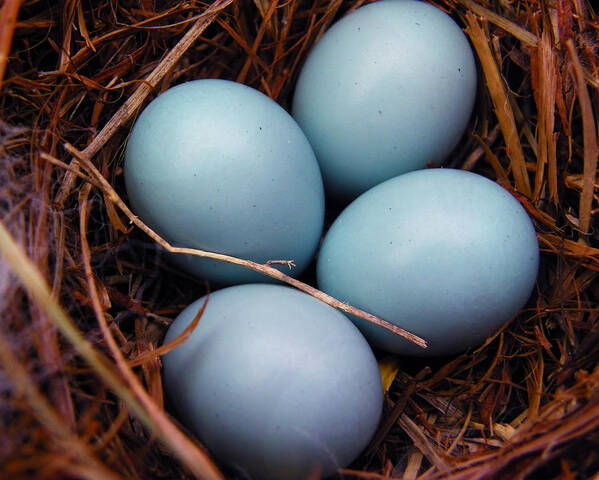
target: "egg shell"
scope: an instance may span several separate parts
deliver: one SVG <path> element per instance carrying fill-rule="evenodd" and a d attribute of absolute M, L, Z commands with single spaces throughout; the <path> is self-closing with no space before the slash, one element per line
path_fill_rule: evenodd
<path fill-rule="evenodd" d="M 345 16 L 328 30 L 311 51 L 298 78 L 293 101 L 293 115 L 310 140 L 320 164 L 327 193 L 343 199 L 351 199 L 385 180 L 406 172 L 423 168 L 430 163 L 438 166 L 455 146 L 467 127 L 476 96 L 477 75 L 474 57 L 468 41 L 458 25 L 444 11 L 423 2 L 408 0 L 383 0 L 364 6 Z"/>
<path fill-rule="evenodd" d="M 163 358 L 165 389 L 183 424 L 197 434 L 214 455 L 242 472 L 245 478 L 303 480 L 316 471 L 325 476 L 350 463 L 366 446 L 376 429 L 382 409 L 382 392 L 381 379 L 375 358 L 368 344 L 357 328 L 340 312 L 307 294 L 281 285 L 250 284 L 226 288 L 210 295 L 205 312 L 188 340 Z M 189 325 L 204 302 L 204 296 L 184 310 L 169 328 L 165 341 L 171 341 Z"/>
<path fill-rule="evenodd" d="M 533 289 L 538 271 L 539 251 L 535 230 L 525 210 L 509 192 L 485 177 L 465 171 L 449 169 L 429 169 L 409 173 L 389 180 L 361 195 L 342 212 L 326 234 L 317 263 L 318 286 L 328 294 L 377 315 L 426 339 L 430 347 L 424 350 L 381 328 L 356 318 L 352 318 L 373 346 L 395 353 L 414 355 L 439 355 L 452 354 L 480 344 L 492 333 L 515 315 L 525 304 Z"/>
<path fill-rule="evenodd" d="M 298 275 L 312 259 L 322 231 L 324 212 L 324 193 L 319 168 L 308 141 L 292 117 L 274 101 L 256 90 L 236 82 L 214 79 L 203 79 L 182 84 L 167 90 L 148 105 L 136 121 L 127 144 L 124 169 L 127 192 L 134 211 L 141 219 L 175 245 L 223 253 L 263 263 L 269 260 L 293 260 L 296 266 L 292 271 L 284 265 L 272 265 L 291 275 Z M 221 262 L 191 256 L 173 255 L 174 261 L 195 275 L 222 284 L 270 281 L 270 278 L 244 268 Z"/>

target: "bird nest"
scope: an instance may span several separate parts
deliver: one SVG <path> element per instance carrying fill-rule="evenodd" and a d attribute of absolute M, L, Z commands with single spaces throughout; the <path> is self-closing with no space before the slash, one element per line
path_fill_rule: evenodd
<path fill-rule="evenodd" d="M 160 347 L 167 327 L 180 310 L 207 291 L 205 284 L 171 268 L 162 257 L 167 244 L 129 211 L 122 175 L 122 153 L 134 116 L 155 96 L 171 86 L 195 78 L 225 78 L 257 88 L 288 109 L 295 79 L 309 49 L 334 21 L 366 1 L 314 0 L 218 0 L 210 4 L 198 1 L 116 0 L 47 2 L 38 0 L 4 0 L 0 12 L 0 218 L 0 469 L 3 478 L 232 478 L 164 408 L 160 356 L 174 346 Z M 596 231 L 599 87 L 599 21 L 586 0 L 433 0 L 433 4 L 451 14 L 471 40 L 480 68 L 480 92 L 468 131 L 445 165 L 486 175 L 510 191 L 533 219 L 541 250 L 541 265 L 535 291 L 524 309 L 481 347 L 453 357 L 411 360 L 379 354 L 386 391 L 384 415 L 370 447 L 341 475 L 366 479 L 590 478 L 599 475 L 599 282 L 599 239 Z M 297 286 L 313 290 L 309 273 Z"/>

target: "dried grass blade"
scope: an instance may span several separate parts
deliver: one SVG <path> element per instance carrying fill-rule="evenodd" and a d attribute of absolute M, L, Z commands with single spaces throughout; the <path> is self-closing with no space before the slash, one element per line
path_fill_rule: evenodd
<path fill-rule="evenodd" d="M 598 151 L 597 138 L 597 130 L 594 117 L 589 93 L 586 84 L 583 70 L 572 39 L 568 39 L 566 43 L 568 51 L 570 62 L 573 68 L 578 100 L 582 119 L 583 135 L 583 145 L 584 149 L 583 158 L 584 163 L 583 170 L 583 186 L 579 201 L 579 215 L 580 229 L 584 234 L 588 233 L 590 224 L 594 185 L 596 181 L 596 175 Z"/>
<path fill-rule="evenodd" d="M 579 260 L 583 260 L 595 265 L 587 265 L 588 268 L 591 268 L 596 271 L 599 271 L 599 249 L 588 246 L 553 234 L 545 233 L 538 235 L 540 242 L 548 247 L 557 254 L 576 258 Z"/>
<path fill-rule="evenodd" d="M 337 15 L 339 10 L 343 4 L 343 0 L 331 0 L 329 5 L 325 14 L 320 22 L 320 26 L 319 30 L 315 39 L 315 44 L 319 41 L 329 28 L 333 22 Z M 355 5 L 354 8 L 350 8 L 346 14 L 350 12 L 357 7 Z"/>
<path fill-rule="evenodd" d="M 0 9 L 0 90 L 1 90 L 10 52 L 14 30 L 17 22 L 18 14 L 22 1 L 23 0 L 6 0 Z"/>
<path fill-rule="evenodd" d="M 467 430 L 469 428 L 472 417 L 473 409 L 471 405 L 466 416 L 462 423 L 462 427 L 460 429 L 458 433 L 445 453 L 448 457 L 454 449 L 458 446 Z"/>
<path fill-rule="evenodd" d="M 66 455 L 75 455 L 76 460 L 87 466 L 84 478 L 103 480 L 117 480 L 121 478 L 102 464 L 88 448 L 87 444 L 66 427 L 64 422 L 31 379 L 26 369 L 12 352 L 11 346 L 0 331 L 0 357 L 3 367 L 3 374 L 10 378 L 16 390 L 20 392 L 26 399 L 37 420 L 61 442 Z M 8 475 L 8 471 L 3 472 Z"/>
<path fill-rule="evenodd" d="M 277 9 L 278 7 L 279 0 L 254 0 L 254 3 L 260 14 L 263 20 L 267 22 L 267 26 L 270 34 L 273 38 L 277 38 L 279 34 L 280 23 L 276 21 L 276 17 L 272 17 L 272 13 L 268 13 L 268 10 L 273 8 L 273 3 Z"/>
<path fill-rule="evenodd" d="M 537 70 L 538 86 L 535 90 L 535 98 L 538 114 L 538 145 L 537 168 L 535 178 L 535 185 L 533 197 L 536 201 L 539 197 L 543 186 L 544 169 L 547 164 L 547 183 L 549 190 L 549 198 L 554 204 L 558 204 L 556 145 L 556 136 L 554 132 L 554 123 L 556 102 L 557 80 L 557 71 L 556 60 L 551 41 L 551 36 L 546 29 L 542 35 L 538 45 L 536 62 Z"/>
<path fill-rule="evenodd" d="M 257 54 L 253 50 L 253 49 L 246 41 L 239 32 L 236 31 L 234 27 L 230 25 L 227 21 L 223 19 L 219 19 L 218 23 L 235 41 L 243 50 L 248 57 L 248 60 L 245 62 L 253 62 L 259 65 L 263 70 L 267 70 L 267 66 Z"/>
<path fill-rule="evenodd" d="M 511 164 L 511 168 L 518 190 L 526 196 L 530 197 L 531 191 L 524 156 L 513 113 L 500 72 L 489 46 L 488 40 L 476 17 L 468 11 L 466 17 L 468 25 L 465 31 L 469 36 L 474 46 L 480 60 L 488 88 L 506 145 Z"/>
<path fill-rule="evenodd" d="M 263 19 L 255 38 L 251 48 L 251 53 L 247 58 L 240 72 L 237 77 L 236 81 L 240 83 L 244 82 L 251 66 L 255 58 L 259 58 L 257 55 L 258 49 L 269 25 L 273 24 L 274 14 L 278 5 L 278 0 L 272 0 L 269 6 L 263 14 Z M 266 64 L 264 69 L 268 70 Z"/>
<path fill-rule="evenodd" d="M 527 375 L 526 379 L 528 398 L 528 411 L 527 420 L 533 422 L 537 419 L 539 412 L 544 389 L 543 388 L 544 368 L 545 370 L 543 356 L 541 350 L 535 355 L 528 358 L 527 359 L 529 375 Z"/>
<path fill-rule="evenodd" d="M 372 439 L 366 450 L 366 455 L 371 454 L 376 451 L 387 436 L 391 429 L 398 421 L 400 417 L 404 412 L 407 403 L 415 391 L 416 386 L 415 382 L 411 382 L 408 386 L 402 393 L 402 395 L 393 407 L 390 413 L 384 418 Z"/>
<path fill-rule="evenodd" d="M 164 391 L 162 379 L 161 361 L 157 357 L 142 364 L 141 368 L 143 375 L 143 379 L 150 397 L 157 406 L 162 410 L 164 409 Z M 151 352 L 156 349 L 155 345 L 147 336 L 147 332 L 145 328 L 146 324 L 143 318 L 139 317 L 135 319 L 135 332 L 136 350 L 139 355 L 145 352 Z"/>
<path fill-rule="evenodd" d="M 131 229 L 126 227 L 118 215 L 115 208 L 113 203 L 105 199 L 104 203 L 106 207 L 106 211 L 110 222 L 113 228 L 123 233 L 129 233 Z"/>
<path fill-rule="evenodd" d="M 129 366 L 132 367 L 142 365 L 159 357 L 160 356 L 165 354 L 187 341 L 196 327 L 206 308 L 209 296 L 207 295 L 200 309 L 193 319 L 178 336 L 157 348 L 151 351 L 145 352 L 133 359 L 129 361 Z"/>
<path fill-rule="evenodd" d="M 535 430 L 527 431 L 527 435 L 520 437 L 517 432 L 513 438 L 511 448 L 505 451 L 500 450 L 489 455 L 483 455 L 456 465 L 453 476 L 449 471 L 444 473 L 453 479 L 468 478 L 509 478 L 508 476 L 500 477 L 499 473 L 503 470 L 503 474 L 510 474 L 506 469 L 516 461 L 528 455 L 537 454 L 548 456 L 552 451 L 556 451 L 559 446 L 572 439 L 579 438 L 599 427 L 599 403 L 594 403 L 586 406 L 560 421 L 549 425 L 545 422 L 540 422 Z M 432 478 L 443 478 L 442 474 Z"/>
<path fill-rule="evenodd" d="M 73 37 L 73 31 L 75 27 L 75 22 L 74 22 L 77 6 L 80 2 L 80 0 L 65 0 L 62 5 L 63 17 L 63 26 L 62 24 L 64 35 L 61 50 L 59 69 L 62 72 L 66 72 L 71 62 L 71 45 Z"/>
<path fill-rule="evenodd" d="M 131 391 L 113 371 L 114 367 L 113 363 L 95 349 L 90 342 L 86 340 L 51 293 L 48 285 L 31 261 L 19 247 L 0 220 L 0 254 L 12 269 L 31 297 L 46 313 L 53 320 L 60 331 L 72 344 L 77 351 L 91 366 L 94 370 L 116 393 L 127 405 L 130 410 L 137 418 L 178 456 L 186 466 L 200 478 L 220 480 L 223 478 L 204 453 L 185 436 L 166 416 L 163 412 L 159 412 L 161 423 L 157 423 L 136 398 Z"/>
<path fill-rule="evenodd" d="M 437 452 L 437 448 L 431 443 L 423 432 L 409 416 L 404 413 L 399 416 L 398 422 L 401 427 L 410 438 L 414 444 L 423 454 L 437 469 L 442 470 L 449 468 L 449 463 Z"/>
<path fill-rule="evenodd" d="M 410 456 L 407 463 L 403 476 L 403 480 L 414 480 L 418 477 L 418 473 L 421 467 L 424 456 L 421 451 L 414 451 Z"/>
<path fill-rule="evenodd" d="M 479 135 L 473 134 L 473 138 L 478 142 L 480 147 L 483 151 L 488 162 L 491 166 L 496 174 L 498 183 L 504 186 L 510 185 L 507 173 L 496 156 L 491 149 L 484 140 Z"/>
<path fill-rule="evenodd" d="M 504 17 L 480 5 L 472 0 L 455 0 L 465 6 L 470 10 L 486 20 L 501 28 L 529 46 L 536 46 L 538 41 L 538 37 L 532 33 L 517 24 L 510 21 Z"/>
<path fill-rule="evenodd" d="M 86 24 L 83 9 L 81 2 L 78 2 L 77 8 L 78 24 L 81 35 L 84 39 L 86 44 L 92 51 L 96 51 L 94 46 L 89 35 Z"/>

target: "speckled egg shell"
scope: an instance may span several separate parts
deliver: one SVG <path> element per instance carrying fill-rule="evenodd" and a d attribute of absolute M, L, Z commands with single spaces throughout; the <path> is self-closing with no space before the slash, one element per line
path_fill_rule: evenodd
<path fill-rule="evenodd" d="M 136 214 L 173 244 L 227 254 L 263 263 L 269 260 L 294 260 L 296 266 L 291 272 L 287 266 L 275 266 L 292 275 L 298 275 L 311 261 L 321 234 L 324 212 L 324 196 L 321 175 L 313 152 L 305 136 L 291 116 L 275 102 L 256 90 L 235 82 L 213 79 L 205 79 L 182 84 L 166 91 L 149 104 L 137 119 L 127 144 L 124 171 L 128 196 Z M 174 255 L 174 261 L 198 277 L 223 284 L 269 281 L 269 277 L 230 264 L 188 256 Z"/>
<path fill-rule="evenodd" d="M 374 346 L 398 354 L 433 355 L 453 354 L 480 344 L 524 306 L 534 286 L 538 270 L 539 252 L 535 231 L 530 219 L 518 201 L 504 189 L 487 178 L 468 172 L 450 169 L 430 169 L 410 173 L 388 180 L 360 196 L 344 210 L 328 231 L 319 254 L 317 269 L 318 284 L 321 289 L 341 300 L 364 309 L 423 337 L 429 342 L 429 348 L 424 350 L 382 329 L 357 318 L 352 318 Z"/>
<path fill-rule="evenodd" d="M 476 95 L 477 75 L 474 57 L 467 38 L 452 18 L 438 8 L 424 2 L 408 0 L 383 0 L 362 7 L 344 17 L 329 29 L 310 52 L 298 78 L 293 103 L 293 115 L 310 140 L 320 164 L 327 193 L 337 197 L 350 199 L 383 181 L 403 173 L 425 167 L 428 163 L 438 165 L 449 154 L 463 134 L 469 120 Z"/>
<path fill-rule="evenodd" d="M 189 339 L 164 357 L 164 378 L 165 390 L 181 422 L 201 439 L 213 454 L 242 473 L 243 478 L 302 480 L 315 473 L 327 476 L 354 460 L 366 446 L 376 429 L 382 409 L 382 386 L 377 364 L 369 345 L 356 327 L 340 312 L 302 292 L 278 285 L 251 284 L 226 288 L 210 295 L 205 312 Z M 184 310 L 169 328 L 165 341 L 172 340 L 188 326 L 204 302 L 202 297 Z"/>

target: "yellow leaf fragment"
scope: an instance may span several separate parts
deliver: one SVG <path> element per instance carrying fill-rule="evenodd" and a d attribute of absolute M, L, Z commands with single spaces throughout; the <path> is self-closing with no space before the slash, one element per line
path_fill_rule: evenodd
<path fill-rule="evenodd" d="M 381 376 L 383 388 L 384 392 L 387 393 L 391 386 L 399 370 L 399 361 L 394 357 L 389 356 L 381 359 L 378 363 L 379 368 Z"/>

